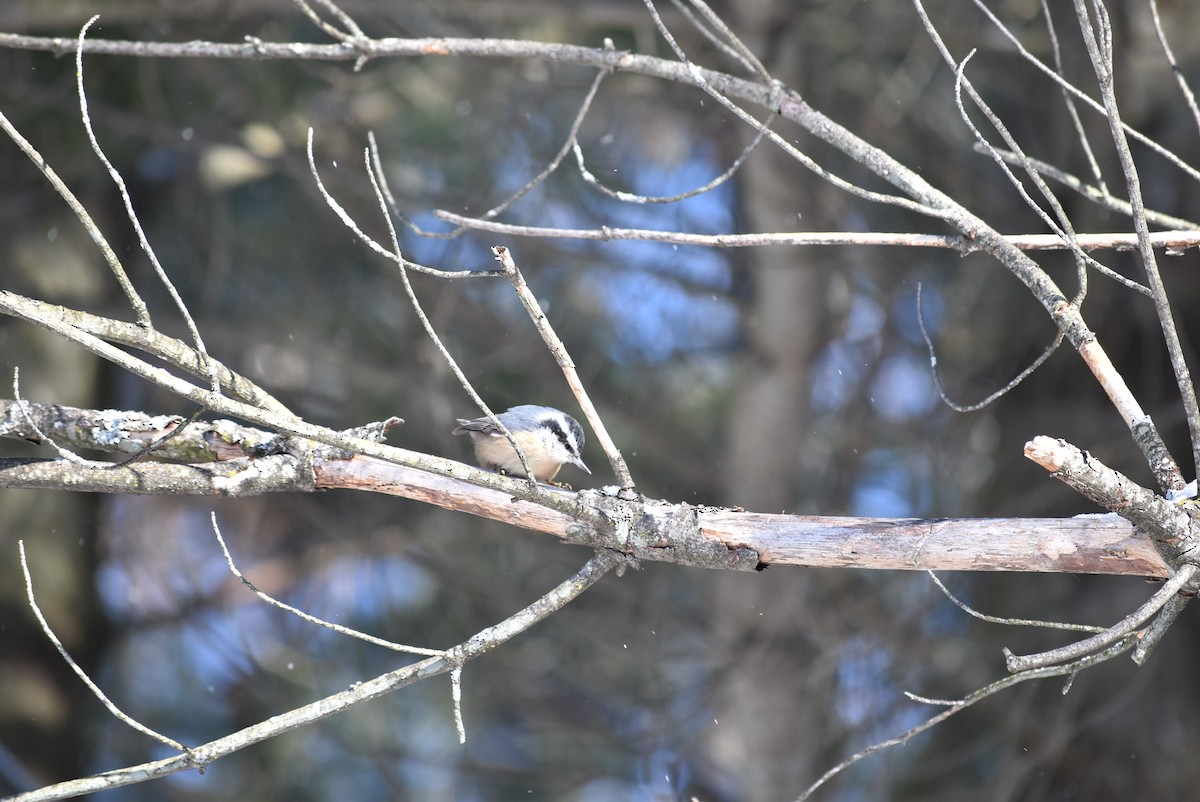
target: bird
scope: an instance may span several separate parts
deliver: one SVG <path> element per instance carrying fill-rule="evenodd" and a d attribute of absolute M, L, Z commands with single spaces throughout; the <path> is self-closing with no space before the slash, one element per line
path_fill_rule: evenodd
<path fill-rule="evenodd" d="M 524 454 L 534 478 L 538 481 L 552 484 L 563 465 L 571 464 L 591 474 L 580 455 L 584 444 L 583 429 L 575 418 L 555 408 L 537 405 L 520 405 L 511 408 L 497 416 L 513 436 Z M 453 435 L 469 434 L 473 442 L 476 459 L 484 469 L 519 476 L 526 475 L 518 455 L 505 435 L 488 416 L 470 420 L 457 418 L 458 426 L 451 431 Z"/>

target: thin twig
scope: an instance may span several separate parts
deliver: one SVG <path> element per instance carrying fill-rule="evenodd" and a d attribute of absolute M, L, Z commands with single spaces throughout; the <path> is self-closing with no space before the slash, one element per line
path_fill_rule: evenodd
<path fill-rule="evenodd" d="M 626 240 L 709 247 L 730 248 L 788 245 L 801 246 L 862 246 L 949 249 L 965 254 L 982 249 L 977 241 L 960 235 L 944 235 L 879 232 L 770 232 L 747 234 L 702 234 L 605 226 L 589 229 L 575 229 L 507 224 L 460 215 L 447 210 L 438 210 L 434 213 L 439 219 L 471 229 L 513 236 L 607 241 Z M 1126 251 L 1138 247 L 1137 235 L 1132 233 L 1077 234 L 1076 243 L 1083 250 L 1111 249 Z M 1154 246 L 1175 254 L 1187 249 L 1200 247 L 1200 230 L 1153 232 L 1150 239 Z M 1052 234 L 1021 234 L 1003 237 L 1005 241 L 1022 250 L 1063 250 L 1070 247 L 1060 236 Z M 1134 289 L 1147 295 L 1145 288 L 1135 284 Z"/>
<path fill-rule="evenodd" d="M 1086 157 L 1097 185 L 1097 191 L 1105 198 L 1111 198 L 1097 159 L 1079 115 L 1078 108 L 1072 95 L 1060 84 L 1060 92 L 1076 133 L 1076 137 Z M 1065 84 L 1065 77 L 1058 38 L 1049 7 L 1046 0 L 1041 0 L 1042 13 L 1045 20 L 1054 59 L 1054 71 Z"/>
<path fill-rule="evenodd" d="M 563 160 L 577 145 L 577 137 L 603 81 L 613 70 L 607 66 L 598 71 L 576 114 L 560 149 L 550 161 L 539 173 L 502 201 L 480 215 L 480 219 L 489 220 L 500 214 L 521 198 L 540 185 L 557 170 Z M 450 239 L 459 236 L 467 227 L 460 226 L 450 232 L 436 232 L 425 230 L 399 211 L 399 207 L 385 182 L 385 195 L 392 212 L 410 229 L 422 237 L 436 239 Z M 382 165 L 378 155 L 378 148 L 372 132 L 368 136 L 374 159 L 376 172 L 383 176 Z M 612 41 L 605 39 L 605 48 L 612 50 Z M 488 275 L 495 275 L 501 271 L 488 271 Z"/>
<path fill-rule="evenodd" d="M 1005 647 L 1004 652 L 1009 671 L 1016 672 L 1059 664 L 1066 660 L 1076 659 L 1105 647 L 1132 633 L 1164 607 L 1168 600 L 1182 589 L 1196 574 L 1198 566 L 1194 564 L 1184 564 L 1150 599 L 1115 625 L 1089 638 L 1055 649 L 1031 655 L 1015 655 Z"/>
<path fill-rule="evenodd" d="M 135 232 L 142 250 L 147 256 L 157 275 L 178 309 L 187 327 L 197 351 L 206 365 L 212 391 L 217 394 L 222 391 L 216 368 L 208 363 L 208 354 L 198 328 L 182 298 L 159 261 L 147 237 L 135 210 L 123 177 L 103 152 L 92 126 L 84 85 L 83 46 L 88 29 L 100 18 L 95 14 L 81 29 L 78 36 L 76 52 L 76 79 L 80 114 L 88 140 L 96 156 L 105 167 L 121 195 L 128 220 Z"/>
<path fill-rule="evenodd" d="M 579 125 L 582 121 L 582 112 L 578 115 L 568 143 L 575 154 L 577 166 L 582 178 L 604 194 L 622 201 L 637 204 L 657 204 L 674 203 L 704 194 L 726 183 L 735 175 L 751 153 L 755 151 L 776 118 L 778 111 L 773 108 L 765 121 L 759 125 L 752 140 L 726 170 L 702 186 L 669 196 L 652 196 L 611 189 L 588 169 L 577 135 Z M 717 39 L 719 46 L 726 49 L 757 73 L 762 80 L 770 82 L 771 77 L 750 51 L 701 0 L 691 0 L 698 9 L 717 24 L 730 43 L 726 45 Z M 679 0 L 674 0 L 677 6 L 703 33 L 710 34 Z M 483 214 L 481 219 L 492 219 L 499 209 Z M 593 94 L 598 87 L 600 78 L 612 70 L 600 74 L 592 90 Z M 606 47 L 612 44 L 606 40 Z"/>
<path fill-rule="evenodd" d="M 265 603 L 286 611 L 308 622 L 377 646 L 400 652 L 425 656 L 446 656 L 446 651 L 406 645 L 386 640 L 340 625 L 329 622 L 298 609 L 263 592 L 238 569 L 220 530 L 215 511 L 210 513 L 211 526 L 231 573 Z"/>
<path fill-rule="evenodd" d="M 841 177 L 826 169 L 778 133 L 766 127 L 754 117 L 733 102 L 709 82 L 702 69 L 689 60 L 685 52 L 665 25 L 652 0 L 643 0 L 658 30 L 687 69 L 693 82 L 721 105 L 755 130 L 761 132 L 794 159 L 827 182 L 857 197 L 876 202 L 892 205 L 938 219 L 946 219 L 948 213 L 923 203 L 900 196 L 868 190 Z M 772 97 L 768 105 L 773 110 L 778 109 L 786 91 L 781 83 L 771 82 Z"/>
<path fill-rule="evenodd" d="M 50 627 L 36 601 L 23 540 L 18 540 L 21 567 L 24 575 L 27 598 L 30 606 L 39 622 L 42 630 L 72 670 L 116 718 L 136 730 L 180 752 L 189 753 L 188 748 L 171 738 L 155 731 L 135 720 L 115 705 L 73 659 Z"/>
<path fill-rule="evenodd" d="M 946 405 L 957 412 L 964 413 L 977 411 L 988 406 L 1014 389 L 1037 370 L 1061 345 L 1066 335 L 1059 329 L 1052 343 L 1045 348 L 1042 354 L 1005 385 L 982 400 L 972 404 L 965 405 L 957 403 L 948 396 L 943 384 L 934 345 L 925 323 L 922 299 L 922 282 L 917 282 L 916 301 L 919 328 L 923 337 L 929 353 L 931 374 L 940 397 Z"/>
<path fill-rule="evenodd" d="M 463 666 L 459 665 L 451 671 L 451 690 L 455 724 L 460 744 L 465 744 L 467 739 L 462 710 L 462 678 Z"/>
<path fill-rule="evenodd" d="M 450 672 L 519 635 L 559 610 L 594 585 L 623 560 L 614 552 L 605 550 L 595 553 L 580 570 L 528 606 L 494 626 L 486 628 L 447 652 L 447 656 L 434 656 L 354 685 L 349 689 L 281 714 L 194 748 L 186 754 L 51 785 L 9 798 L 5 802 L 39 802 L 70 797 L 133 784 L 209 764 L 223 757 L 281 734 L 315 722 L 433 676 Z"/>
<path fill-rule="evenodd" d="M 1114 196 L 1104 187 L 1089 185 L 1076 176 L 1053 165 L 1026 155 L 1023 159 L 1012 153 L 1001 149 L 995 149 L 995 153 L 1007 162 L 1013 164 L 1027 164 L 1043 175 L 1060 183 L 1101 207 L 1125 216 L 1132 216 L 1132 209 L 1129 202 Z M 1200 230 L 1200 224 L 1188 219 L 1145 208 L 1144 212 L 1148 222 L 1166 229 L 1188 230 L 1193 231 Z M 1078 235 L 1082 247 L 1087 248 L 1086 241 L 1089 234 Z M 988 152 L 983 145 L 977 144 L 974 149 L 979 152 Z M 1129 235 L 1131 239 L 1130 249 L 1136 245 L 1136 235 Z M 1143 287 L 1141 291 L 1148 295 L 1148 291 Z M 1160 232 L 1153 232 L 1152 237 L 1156 236 Z"/>
<path fill-rule="evenodd" d="M 1185 412 L 1194 464 L 1200 467 L 1200 407 L 1176 327 L 1168 296 L 1157 263 L 1157 257 L 1149 241 L 1149 232 L 1145 216 L 1140 180 L 1117 105 L 1112 54 L 1112 32 L 1107 10 L 1099 0 L 1092 2 L 1100 38 L 1091 21 L 1084 0 L 1075 0 L 1075 7 L 1088 53 L 1095 72 L 1109 123 L 1110 132 L 1122 168 L 1133 213 L 1132 217 L 1139 242 L 1139 253 L 1147 278 Z"/>
<path fill-rule="evenodd" d="M 88 462 L 70 450 L 60 447 L 54 440 L 44 433 L 34 420 L 25 401 L 20 397 L 19 382 L 19 366 L 14 366 L 13 373 L 13 387 L 14 399 L 23 418 L 39 439 L 37 444 L 50 446 L 60 458 L 75 464 L 84 464 Z"/>
<path fill-rule="evenodd" d="M 671 0 L 672 4 L 692 26 L 713 45 L 736 62 L 741 63 L 749 72 L 770 81 L 770 77 L 756 55 L 743 45 L 737 37 L 731 35 L 723 38 L 696 15 L 689 6 L 694 5 L 683 0 Z M 729 30 L 724 22 L 717 18 L 721 30 Z"/>
<path fill-rule="evenodd" d="M 945 596 L 954 604 L 969 615 L 986 622 L 1008 625 L 1045 628 L 1097 633 L 1106 631 L 1103 627 L 1070 623 L 1038 620 L 991 616 L 977 611 L 959 599 L 947 588 L 933 571 L 927 571 L 929 576 Z"/>
<path fill-rule="evenodd" d="M 725 171 L 702 186 L 669 196 L 652 196 L 613 189 L 604 184 L 587 168 L 581 147 L 575 142 L 573 148 L 581 177 L 588 183 L 604 194 L 625 202 L 642 205 L 674 203 L 704 194 L 726 183 L 735 175 L 746 160 L 758 147 L 776 116 L 773 111 L 758 129 L 753 139 Z"/>
<path fill-rule="evenodd" d="M 0 126 L 21 151 L 35 164 L 77 217 L 97 247 L 133 310 L 138 325 L 148 330 L 152 328 L 151 319 L 145 303 L 135 289 L 118 257 L 86 209 L 32 144 L 21 135 L 4 114 L 0 111 Z"/>
<path fill-rule="evenodd" d="M 389 250 L 363 231 L 344 208 L 333 198 L 324 185 L 316 166 L 313 146 L 314 132 L 310 127 L 307 133 L 306 147 L 310 170 L 319 191 L 329 207 L 333 210 L 347 227 L 366 245 L 378 254 L 392 261 L 398 258 L 397 253 Z M 442 278 L 463 278 L 480 277 L 489 275 L 496 276 L 500 271 L 483 272 L 475 271 L 445 271 L 420 265 L 406 260 L 407 267 L 415 270 Z"/>
<path fill-rule="evenodd" d="M 981 688 L 939 713 L 898 736 L 878 742 L 850 756 L 825 772 L 797 798 L 796 802 L 805 802 L 823 785 L 847 768 L 880 751 L 906 743 L 916 736 L 956 714 L 989 697 L 1000 691 L 1030 680 L 1074 674 L 1093 665 L 1109 660 L 1134 647 L 1137 639 L 1129 637 L 1111 646 L 1102 652 L 1091 654 L 1073 663 L 1029 670 L 1003 678 Z M 942 702 L 933 701 L 936 705 Z"/>
<path fill-rule="evenodd" d="M 565 139 L 559 150 L 550 161 L 538 174 L 500 203 L 489 209 L 481 215 L 481 219 L 492 219 L 500 214 L 521 198 L 540 185 L 555 172 L 566 156 L 578 147 L 578 135 L 603 82 L 612 72 L 610 67 L 598 71 L 591 85 L 573 119 Z M 612 40 L 605 40 L 606 49 L 612 49 Z M 451 232 L 455 236 L 464 229 L 460 228 L 457 232 Z"/>
<path fill-rule="evenodd" d="M 1200 130 L 1200 108 L 1183 72 L 1176 60 L 1163 28 L 1159 13 L 1157 0 L 1148 0 L 1157 35 L 1165 55 L 1187 104 L 1192 113 L 1198 130 Z"/>
<path fill-rule="evenodd" d="M 508 248 L 496 245 L 492 250 L 505 272 L 543 339 L 562 371 L 599 443 L 608 457 L 622 491 L 634 492 L 635 487 L 631 474 L 615 443 L 609 435 L 603 422 L 581 381 L 565 345 L 555 332 L 536 297 L 528 287 Z"/>

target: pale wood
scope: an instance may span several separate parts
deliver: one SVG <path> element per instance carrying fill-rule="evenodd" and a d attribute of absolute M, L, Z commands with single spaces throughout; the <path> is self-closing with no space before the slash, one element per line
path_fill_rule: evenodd
<path fill-rule="evenodd" d="M 702 536 L 733 548 L 744 547 L 757 551 L 761 564 L 896 570 L 926 570 L 1015 571 L 1128 575 L 1162 578 L 1170 574 L 1148 537 L 1135 532 L 1128 522 L 1113 514 L 1076 516 L 1071 518 L 966 518 L 902 519 L 802 516 L 757 513 L 715 508 L 695 509 Z M 397 495 L 564 538 L 577 521 L 567 514 L 462 481 L 365 457 L 321 463 L 316 470 L 318 488 L 342 487 Z M 676 505 L 648 503 L 645 511 L 659 520 L 678 509 Z M 569 491 L 551 491 L 569 497 Z"/>

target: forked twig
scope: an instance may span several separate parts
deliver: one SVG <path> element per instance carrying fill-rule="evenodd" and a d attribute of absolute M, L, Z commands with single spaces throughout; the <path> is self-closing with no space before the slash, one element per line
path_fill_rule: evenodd
<path fill-rule="evenodd" d="M 897 736 L 880 741 L 848 757 L 826 771 L 797 798 L 796 802 L 805 802 L 823 785 L 849 767 L 878 752 L 906 743 L 916 736 L 962 711 L 1000 691 L 1030 680 L 1059 676 L 1071 676 L 1089 667 L 1109 660 L 1133 648 L 1137 638 L 1128 637 L 1100 652 L 1091 654 L 1072 663 L 1028 670 L 998 680 L 977 690 L 960 700 L 953 702 L 918 699 L 936 704 L 951 704 L 948 708 Z"/>
<path fill-rule="evenodd" d="M 1008 668 L 1012 673 L 1059 664 L 1067 660 L 1077 659 L 1109 645 L 1131 634 L 1153 616 L 1195 576 L 1199 567 L 1194 564 L 1185 564 L 1146 602 L 1115 625 L 1086 639 L 1055 649 L 1031 655 L 1015 655 L 1005 647 L 1004 652 Z"/>

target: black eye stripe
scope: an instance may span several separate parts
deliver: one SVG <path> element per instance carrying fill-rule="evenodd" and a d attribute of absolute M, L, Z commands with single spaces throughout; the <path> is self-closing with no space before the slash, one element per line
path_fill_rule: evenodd
<path fill-rule="evenodd" d="M 541 420 L 540 425 L 548 429 L 570 454 L 578 454 L 582 438 L 582 430 L 576 422 L 572 420 L 568 421 L 571 430 L 570 435 L 564 430 L 557 419 L 551 418 Z"/>

